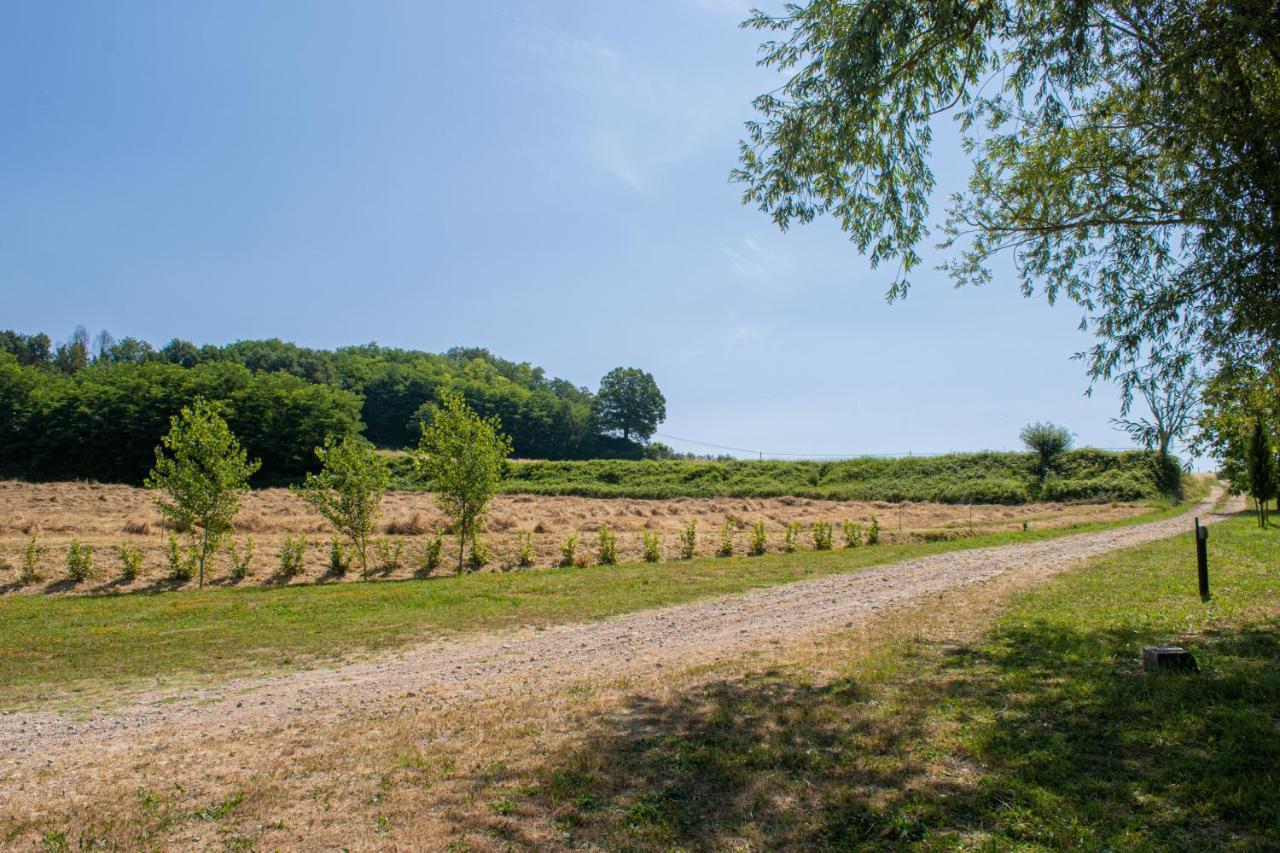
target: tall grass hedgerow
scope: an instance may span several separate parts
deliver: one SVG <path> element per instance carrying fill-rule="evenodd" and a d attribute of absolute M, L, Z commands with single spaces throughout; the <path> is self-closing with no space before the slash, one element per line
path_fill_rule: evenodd
<path fill-rule="evenodd" d="M 78 540 L 73 539 L 69 545 L 65 563 L 68 577 L 74 581 L 83 581 L 93 576 L 92 559 L 92 550 L 90 546 L 83 544 Z"/>
<path fill-rule="evenodd" d="M 124 543 L 117 545 L 117 552 L 121 565 L 120 578 L 126 582 L 131 582 L 139 576 L 143 558 L 142 550 Z"/>
<path fill-rule="evenodd" d="M 734 554 L 734 536 L 735 524 L 731 521 L 726 521 L 721 530 L 719 547 L 716 556 L 721 557 L 732 557 Z"/>
<path fill-rule="evenodd" d="M 695 556 L 697 543 L 696 524 L 696 519 L 691 519 L 682 529 L 680 535 L 681 549 L 680 558 L 687 560 L 691 559 Z"/>
<path fill-rule="evenodd" d="M 811 529 L 815 551 L 828 551 L 832 549 L 833 528 L 831 523 L 819 521 L 812 524 Z"/>
<path fill-rule="evenodd" d="M 616 537 L 603 522 L 598 531 L 599 544 L 597 561 L 599 565 L 615 565 L 617 561 Z"/>
<path fill-rule="evenodd" d="M 661 546 L 659 534 L 654 531 L 645 531 L 643 534 L 643 558 L 645 562 L 656 563 L 661 561 Z"/>
<path fill-rule="evenodd" d="M 766 553 L 768 542 L 768 538 L 764 522 L 759 520 L 753 525 L 749 549 L 750 556 L 760 556 Z"/>
<path fill-rule="evenodd" d="M 303 536 L 286 538 L 282 546 L 279 562 L 278 572 L 281 577 L 288 579 L 297 576 L 303 569 L 306 551 L 308 546 L 307 538 Z"/>

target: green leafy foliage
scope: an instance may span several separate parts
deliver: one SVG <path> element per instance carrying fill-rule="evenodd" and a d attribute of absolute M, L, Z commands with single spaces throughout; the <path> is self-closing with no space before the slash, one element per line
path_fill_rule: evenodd
<path fill-rule="evenodd" d="M 784 533 L 784 540 L 782 549 L 784 553 L 795 553 L 798 549 L 797 537 L 801 529 L 801 525 L 796 522 L 787 523 Z"/>
<path fill-rule="evenodd" d="M 847 520 L 841 523 L 844 548 L 855 548 L 860 547 L 863 543 L 863 529 L 861 525 Z"/>
<path fill-rule="evenodd" d="M 140 575 L 143 559 L 142 551 L 138 548 L 122 543 L 117 546 L 117 553 L 120 563 L 120 579 L 126 582 L 132 582 Z"/>
<path fill-rule="evenodd" d="M 403 568 L 403 553 L 404 543 L 402 539 L 381 539 L 374 542 L 374 549 L 378 565 L 378 570 L 385 573 L 393 573 Z"/>
<path fill-rule="evenodd" d="M 94 572 L 92 564 L 92 550 L 90 546 L 82 543 L 74 538 L 69 545 L 65 560 L 65 565 L 68 578 L 74 581 L 83 581 L 93 576 Z"/>
<path fill-rule="evenodd" d="M 832 544 L 833 529 L 831 523 L 819 521 L 812 524 L 810 529 L 813 540 L 815 551 L 828 551 L 832 549 Z"/>
<path fill-rule="evenodd" d="M 753 526 L 749 546 L 748 554 L 751 556 L 761 556 L 766 553 L 769 539 L 763 521 L 756 521 Z"/>
<path fill-rule="evenodd" d="M 180 538 L 175 532 L 169 532 L 167 540 L 166 563 L 169 570 L 169 579 L 178 582 L 190 581 L 195 575 L 197 563 L 197 556 L 192 550 L 184 547 Z"/>
<path fill-rule="evenodd" d="M 248 537 L 242 549 L 233 540 L 229 540 L 227 546 L 228 555 L 231 563 L 230 575 L 231 581 L 238 582 L 250 576 L 255 550 L 255 544 L 252 537 Z"/>
<path fill-rule="evenodd" d="M 322 467 L 319 473 L 308 474 L 300 487 L 294 487 L 294 492 L 330 523 L 339 534 L 349 540 L 360 565 L 362 577 L 368 577 L 369 567 L 367 549 L 379 513 L 380 505 L 389 485 L 390 474 L 387 465 L 370 443 L 357 436 L 345 436 L 340 439 L 327 438 L 323 447 L 315 450 Z"/>
<path fill-rule="evenodd" d="M 603 522 L 598 529 L 598 542 L 597 565 L 613 565 L 617 564 L 617 547 L 615 534 L 608 527 Z"/>
<path fill-rule="evenodd" d="M 353 558 L 350 548 L 335 536 L 330 539 L 330 545 L 326 570 L 331 577 L 343 577 L 349 571 Z"/>
<path fill-rule="evenodd" d="M 658 426 L 666 417 L 665 400 L 651 374 L 635 368 L 625 368 L 619 367 L 612 370 L 602 378 L 594 403 L 594 415 L 604 430 L 621 432 L 625 440 L 630 440 L 633 435 L 643 440 L 650 438 Z"/>
<path fill-rule="evenodd" d="M 719 544 L 716 555 L 718 557 L 729 557 L 733 556 L 735 547 L 734 538 L 736 526 L 731 519 L 722 526 L 720 533 Z"/>
<path fill-rule="evenodd" d="M 516 565 L 521 568 L 529 568 L 535 566 L 536 558 L 532 538 L 532 533 L 527 531 L 520 531 L 517 536 Z"/>
<path fill-rule="evenodd" d="M 1071 447 L 1073 435 L 1066 429 L 1048 422 L 1027 424 L 1020 433 L 1020 440 L 1035 456 L 1035 474 L 1042 484 L 1053 469 L 1059 457 Z"/>
<path fill-rule="evenodd" d="M 308 542 L 305 536 L 287 537 L 282 544 L 277 572 L 281 578 L 290 579 L 300 574 L 303 569 L 308 546 Z"/>
<path fill-rule="evenodd" d="M 1246 461 L 1249 493 L 1255 504 L 1259 526 L 1266 527 L 1268 523 L 1270 501 L 1276 497 L 1280 480 L 1280 475 L 1277 470 L 1277 459 L 1276 452 L 1264 421 L 1258 419 L 1254 424 L 1249 443 Z"/>
<path fill-rule="evenodd" d="M 505 459 L 512 449 L 511 441 L 501 432 L 501 422 L 496 418 L 483 418 L 477 415 L 457 393 L 442 394 L 440 405 L 434 408 L 430 421 L 422 425 L 421 439 L 415 457 L 415 466 L 433 492 L 438 505 L 448 518 L 458 539 L 458 572 L 462 572 L 464 543 L 474 539 L 486 515 L 488 504 L 496 490 Z"/>
<path fill-rule="evenodd" d="M 46 548 L 38 543 L 37 535 L 32 533 L 22 553 L 18 584 L 25 586 L 35 583 L 42 579 L 40 571 L 40 565 Z"/>
<path fill-rule="evenodd" d="M 199 398 L 171 419 L 170 430 L 155 450 L 155 466 L 145 481 L 146 487 L 155 491 L 154 503 L 165 518 L 179 530 L 188 531 L 199 575 L 199 585 L 203 586 L 206 561 L 231 530 L 243 496 L 249 489 L 249 479 L 260 466 L 259 461 L 249 462 L 245 452 L 214 404 Z"/>
<path fill-rule="evenodd" d="M 879 544 L 881 529 L 880 523 L 877 516 L 872 515 L 866 538 L 866 545 L 871 546 Z"/>
<path fill-rule="evenodd" d="M 642 535 L 642 555 L 645 562 L 652 563 L 656 563 L 661 561 L 662 556 L 660 535 L 655 531 L 645 530 Z"/>
<path fill-rule="evenodd" d="M 439 567 L 442 558 L 443 542 L 443 537 L 440 533 L 436 533 L 427 540 L 424 551 L 421 567 L 425 572 L 430 572 Z"/>
<path fill-rule="evenodd" d="M 559 564 L 562 567 L 570 567 L 575 565 L 578 540 L 575 534 L 569 534 L 565 538 L 560 547 L 561 556 Z"/>
<path fill-rule="evenodd" d="M 681 558 L 686 560 L 693 559 L 696 554 L 697 542 L 696 519 L 690 519 L 680 532 Z"/>
<path fill-rule="evenodd" d="M 466 567 L 472 570 L 478 570 L 488 565 L 490 558 L 489 546 L 477 536 L 472 539 L 470 543 L 470 548 L 467 554 L 466 563 Z"/>

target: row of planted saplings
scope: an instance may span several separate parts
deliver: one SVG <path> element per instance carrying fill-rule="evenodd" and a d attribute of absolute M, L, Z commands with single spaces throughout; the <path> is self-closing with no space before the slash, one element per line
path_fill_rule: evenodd
<path fill-rule="evenodd" d="M 65 556 L 65 577 L 72 581 L 83 581 L 97 576 L 92 546 L 72 539 Z M 285 538 L 275 574 L 285 580 L 301 574 L 311 544 L 305 536 Z M 171 581 L 190 581 L 196 572 L 195 555 L 183 548 L 176 534 L 170 533 L 166 560 Z M 398 539 L 383 539 L 372 542 L 377 573 L 388 574 L 405 568 L 404 542 Z M 256 550 L 251 536 L 243 544 L 228 541 L 229 579 L 237 582 L 251 575 Z M 843 548 L 877 545 L 880 540 L 880 522 L 873 516 L 868 526 L 846 520 L 840 526 Z M 18 582 L 23 585 L 42 581 L 41 566 L 47 549 L 33 533 L 23 552 Z M 128 544 L 120 544 L 114 549 L 121 581 L 131 582 L 141 574 L 143 550 Z M 335 537 L 329 541 L 326 575 L 336 577 L 346 575 L 354 560 L 353 549 Z M 594 565 L 615 565 L 618 561 L 616 534 L 603 523 L 597 532 Z M 560 545 L 559 567 L 584 567 L 594 564 L 592 558 L 582 551 L 578 534 L 569 534 Z M 428 539 L 415 567 L 422 572 L 432 572 L 441 565 L 444 534 L 438 533 Z M 513 566 L 527 569 L 537 564 L 532 532 L 517 532 L 517 545 Z M 835 528 L 830 522 L 815 522 L 808 527 L 813 551 L 833 550 Z M 691 519 L 678 534 L 680 559 L 688 560 L 697 556 L 697 521 Z M 762 520 L 752 526 L 746 554 L 759 557 L 769 551 L 770 537 Z M 652 563 L 661 562 L 664 550 L 660 533 L 645 530 L 642 537 L 642 560 Z M 741 524 L 731 519 L 721 528 L 716 557 L 733 557 L 736 553 L 735 534 Z M 476 571 L 490 564 L 489 548 L 479 538 L 472 540 L 465 566 Z M 791 553 L 801 550 L 804 527 L 797 522 L 785 526 L 780 552 Z"/>

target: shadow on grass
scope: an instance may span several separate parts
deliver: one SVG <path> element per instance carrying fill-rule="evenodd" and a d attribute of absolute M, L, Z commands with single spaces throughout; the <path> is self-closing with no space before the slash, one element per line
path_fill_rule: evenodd
<path fill-rule="evenodd" d="M 519 810 L 546 818 L 573 843 L 610 848 L 894 849 L 915 844 L 1120 848 L 1273 849 L 1280 844 L 1280 736 L 1280 623 L 1211 635 L 1194 643 L 1203 671 L 1193 675 L 1147 674 L 1138 665 L 1141 639 L 1126 631 L 1079 633 L 1038 623 L 1001 631 L 976 648 L 918 647 L 885 681 L 865 685 L 847 680 L 814 686 L 779 671 L 701 686 L 664 701 L 637 695 L 587 735 L 588 746 L 552 755 L 537 771 L 534 788 Z M 515 843 L 536 844 L 517 821 L 494 817 L 467 828 Z"/>

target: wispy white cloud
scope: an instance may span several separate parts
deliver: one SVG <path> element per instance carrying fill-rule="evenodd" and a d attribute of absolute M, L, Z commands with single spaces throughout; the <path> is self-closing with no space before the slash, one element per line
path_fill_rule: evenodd
<path fill-rule="evenodd" d="M 755 279 L 765 279 L 778 272 L 781 265 L 781 258 L 761 247 L 757 241 L 749 237 L 743 237 L 731 245 L 721 246 L 721 252 L 728 260 L 730 268 L 740 276 Z"/>
<path fill-rule="evenodd" d="M 547 82 L 558 90 L 574 95 L 582 112 L 581 151 L 593 165 L 639 193 L 654 191 L 666 171 L 696 155 L 711 139 L 715 139 L 715 121 L 702 98 L 669 70 L 642 70 L 617 49 L 604 41 L 553 30 L 525 28 L 511 33 L 512 44 L 543 59 Z"/>

